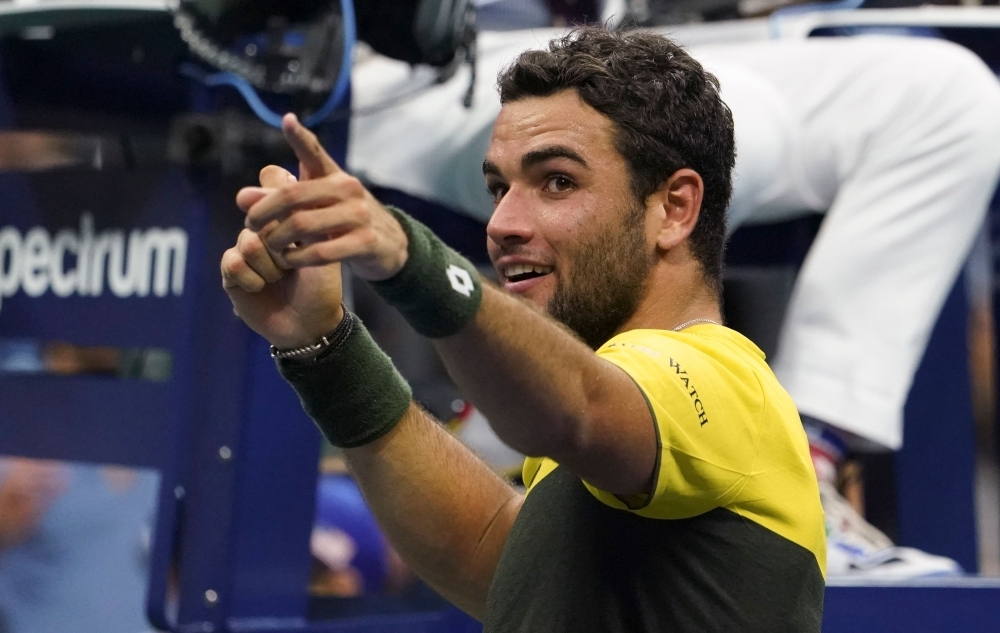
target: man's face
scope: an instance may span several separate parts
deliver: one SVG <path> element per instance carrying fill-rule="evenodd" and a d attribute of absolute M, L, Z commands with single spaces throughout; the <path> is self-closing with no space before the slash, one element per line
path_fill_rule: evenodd
<path fill-rule="evenodd" d="M 652 239 L 647 234 L 645 206 L 636 200 L 630 188 L 627 165 L 614 146 L 614 127 L 610 120 L 583 102 L 575 91 L 567 90 L 548 97 L 523 99 L 504 105 L 498 118 L 484 166 L 487 185 L 496 203 L 488 228 L 488 249 L 504 289 L 546 310 L 581 336 L 593 348 L 601 345 L 632 316 L 641 299 L 653 261 Z"/>

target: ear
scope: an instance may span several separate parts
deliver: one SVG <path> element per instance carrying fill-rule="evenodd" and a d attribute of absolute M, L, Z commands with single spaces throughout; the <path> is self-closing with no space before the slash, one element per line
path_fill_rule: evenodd
<path fill-rule="evenodd" d="M 670 250 L 685 241 L 693 230 L 699 217 L 704 193 L 704 184 L 700 175 L 692 169 L 684 168 L 673 173 L 648 199 L 648 203 L 656 207 L 657 216 L 661 221 L 656 238 L 656 246 L 663 250 Z"/>

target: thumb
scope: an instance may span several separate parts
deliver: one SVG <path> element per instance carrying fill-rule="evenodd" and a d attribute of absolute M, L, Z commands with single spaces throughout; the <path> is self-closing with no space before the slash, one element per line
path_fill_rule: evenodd
<path fill-rule="evenodd" d="M 259 172 L 260 187 L 244 187 L 237 193 L 236 200 L 237 205 L 245 214 L 255 204 L 261 200 L 274 190 L 297 181 L 296 177 L 288 171 L 276 165 L 267 165 Z"/>
<path fill-rule="evenodd" d="M 261 187 L 266 188 L 277 189 L 294 182 L 297 180 L 294 175 L 282 167 L 275 165 L 267 165 L 259 172 L 259 180 Z"/>
<path fill-rule="evenodd" d="M 342 171 L 338 165 L 323 148 L 318 139 L 313 133 L 300 123 L 294 114 L 286 114 L 282 122 L 282 129 L 285 137 L 300 163 L 300 176 L 302 180 L 308 179 L 319 178 Z"/>

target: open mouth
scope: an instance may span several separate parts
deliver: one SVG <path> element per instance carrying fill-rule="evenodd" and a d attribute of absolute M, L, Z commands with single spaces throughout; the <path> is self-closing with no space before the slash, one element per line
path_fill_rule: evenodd
<path fill-rule="evenodd" d="M 519 265 L 505 266 L 502 271 L 504 277 L 508 282 L 513 283 L 524 281 L 543 276 L 550 273 L 554 270 L 553 267 L 532 265 Z"/>

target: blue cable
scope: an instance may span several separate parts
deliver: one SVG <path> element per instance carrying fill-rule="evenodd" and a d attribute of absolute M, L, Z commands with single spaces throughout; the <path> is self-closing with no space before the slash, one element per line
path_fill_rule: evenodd
<path fill-rule="evenodd" d="M 356 23 L 353 4 L 353 0 L 340 0 L 342 15 L 344 35 L 344 42 L 340 69 L 336 83 L 327 101 L 315 112 L 304 120 L 303 124 L 309 127 L 319 123 L 329 116 L 345 95 L 350 83 L 350 73 L 352 65 L 352 57 L 356 39 Z"/>
<path fill-rule="evenodd" d="M 301 121 L 304 126 L 311 127 L 321 122 L 332 113 L 345 95 L 349 86 L 353 51 L 356 40 L 356 24 L 353 4 L 352 0 L 340 0 L 344 33 L 342 58 L 337 80 L 327 100 L 313 113 Z M 230 72 L 207 74 L 198 67 L 190 63 L 181 65 L 180 71 L 184 75 L 197 80 L 209 87 L 230 86 L 239 92 L 253 112 L 267 124 L 277 128 L 281 128 L 282 115 L 271 110 L 261 99 L 254 87 L 245 78 Z"/>
<path fill-rule="evenodd" d="M 269 108 L 261 99 L 251 84 L 244 78 L 232 73 L 224 72 L 209 74 L 193 64 L 187 63 L 181 65 L 180 70 L 181 74 L 196 80 L 209 87 L 217 87 L 227 85 L 236 89 L 243 97 L 255 114 L 267 124 L 277 128 L 281 127 L 282 116 Z"/>
<path fill-rule="evenodd" d="M 774 11 L 770 17 L 769 22 L 770 35 L 772 39 L 778 38 L 780 34 L 779 29 L 780 23 L 783 18 L 789 16 L 821 11 L 844 10 L 849 10 L 858 9 L 863 5 L 865 0 L 838 0 L 840 1 L 787 6 Z"/>

